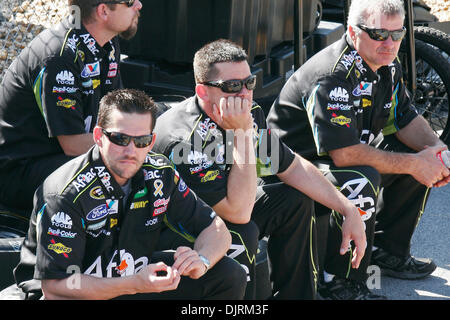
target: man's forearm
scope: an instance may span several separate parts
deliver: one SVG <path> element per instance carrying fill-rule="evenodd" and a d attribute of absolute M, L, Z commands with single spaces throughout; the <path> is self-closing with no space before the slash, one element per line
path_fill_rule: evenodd
<path fill-rule="evenodd" d="M 358 144 L 349 147 L 328 151 L 335 165 L 341 167 L 360 166 L 358 165 L 370 166 L 374 168 L 379 172 L 383 174 L 408 174 L 412 172 L 414 165 L 416 155 L 414 154 L 391 152 L 380 150 L 365 144 Z"/>
<path fill-rule="evenodd" d="M 213 208 L 219 216 L 228 221 L 234 223 L 247 223 L 250 219 L 253 208 L 256 195 L 257 178 L 256 171 L 256 162 L 253 141 L 252 130 L 245 132 L 241 130 L 235 130 L 235 141 L 233 153 L 233 164 L 228 177 L 227 188 L 227 196 Z"/>
<path fill-rule="evenodd" d="M 93 134 L 91 133 L 84 133 L 86 134 L 70 135 L 65 135 L 57 136 L 58 141 L 65 154 L 69 156 L 77 156 L 82 154 L 86 152 L 94 145 Z"/>
<path fill-rule="evenodd" d="M 45 298 L 53 300 L 58 299 L 102 300 L 110 299 L 127 294 L 135 294 L 137 287 L 135 281 L 135 277 L 131 276 L 127 277 L 109 278 L 100 278 L 77 273 L 76 273 L 67 278 L 55 280 L 42 280 L 42 288 Z"/>
<path fill-rule="evenodd" d="M 310 162 L 297 155 L 296 155 L 295 160 L 287 170 L 278 174 L 278 178 L 287 184 L 305 194 L 309 197 L 325 206 L 334 210 L 345 216 L 348 212 L 356 210 L 355 209 L 351 202 L 329 182 L 317 168 Z"/>
<path fill-rule="evenodd" d="M 226 253 L 230 247 L 231 243 L 231 236 L 223 220 L 217 217 L 208 227 L 199 234 L 194 245 L 194 250 L 208 258 L 211 264 L 211 267 L 217 263 Z"/>
<path fill-rule="evenodd" d="M 432 146 L 445 145 L 438 137 L 429 125 L 427 121 L 423 117 L 419 115 L 414 119 L 405 127 L 400 130 L 396 133 L 396 137 L 403 143 L 412 149 L 416 151 L 421 151 L 427 146 Z"/>

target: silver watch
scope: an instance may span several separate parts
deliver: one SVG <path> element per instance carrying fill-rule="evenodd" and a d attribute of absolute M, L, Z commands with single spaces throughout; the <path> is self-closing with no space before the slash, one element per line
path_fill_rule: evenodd
<path fill-rule="evenodd" d="M 206 271 L 205 272 L 209 270 L 210 266 L 210 261 L 204 256 L 200 254 L 199 253 L 199 257 L 202 261 L 206 268 Z"/>

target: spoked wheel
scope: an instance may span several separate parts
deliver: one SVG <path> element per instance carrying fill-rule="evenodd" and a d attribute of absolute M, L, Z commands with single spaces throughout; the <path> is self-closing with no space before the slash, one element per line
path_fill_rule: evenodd
<path fill-rule="evenodd" d="M 432 46 L 420 40 L 415 40 L 416 72 L 417 87 L 414 93 L 413 101 L 418 113 L 422 115 L 429 123 L 431 127 L 441 139 L 449 146 L 450 140 L 449 133 L 450 129 L 450 125 L 448 121 L 450 88 L 450 63 L 437 47 Z M 407 79 L 406 51 L 406 47 L 403 42 L 399 54 L 405 73 L 405 79 Z"/>

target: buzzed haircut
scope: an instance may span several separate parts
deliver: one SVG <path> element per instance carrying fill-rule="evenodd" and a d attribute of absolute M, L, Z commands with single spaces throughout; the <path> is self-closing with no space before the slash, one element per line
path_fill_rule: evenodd
<path fill-rule="evenodd" d="M 215 64 L 223 62 L 236 62 L 247 61 L 248 57 L 244 49 L 239 45 L 227 39 L 219 39 L 205 45 L 195 53 L 193 63 L 194 75 L 196 83 L 202 83 L 213 80 L 217 71 L 215 67 Z"/>

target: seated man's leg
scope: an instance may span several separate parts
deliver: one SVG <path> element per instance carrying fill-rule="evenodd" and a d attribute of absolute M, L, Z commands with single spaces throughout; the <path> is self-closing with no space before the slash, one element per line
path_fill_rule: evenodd
<path fill-rule="evenodd" d="M 208 272 L 198 279 L 192 279 L 186 276 L 182 276 L 179 284 L 176 290 L 161 292 L 162 293 L 141 294 L 119 297 L 119 299 L 140 299 L 163 300 L 173 299 L 180 300 L 239 300 L 243 299 L 246 285 L 246 274 L 243 268 L 230 258 L 224 257 L 211 268 Z M 174 264 L 173 252 L 153 252 L 151 263 L 156 263 L 161 261 L 170 266 Z"/>
<path fill-rule="evenodd" d="M 430 259 L 410 259 L 410 245 L 412 236 L 424 210 L 431 190 L 417 181 L 411 175 L 383 175 L 381 185 L 379 200 L 377 204 L 377 221 L 374 245 L 381 249 L 374 252 L 372 258 L 372 262 L 380 266 L 385 274 L 404 279 L 415 279 L 427 276 L 435 270 L 436 266 Z M 396 139 L 394 135 L 386 136 L 378 148 L 390 151 L 399 152 L 415 152 Z"/>
<path fill-rule="evenodd" d="M 322 286 L 321 295 L 334 299 L 373 299 L 384 298 L 373 294 L 367 289 L 365 282 L 368 278 L 367 269 L 370 264 L 370 260 L 375 230 L 376 208 L 378 193 L 381 177 L 377 170 L 371 167 L 365 166 L 345 167 L 343 168 L 337 167 L 330 161 L 315 162 L 315 164 L 323 173 L 326 178 L 333 184 L 357 207 L 363 210 L 366 213 L 361 217 L 365 223 L 367 243 L 366 251 L 358 269 L 351 268 L 352 250 L 344 255 L 339 254 L 340 245 L 342 241 L 342 236 L 341 227 L 343 222 L 343 218 L 339 213 L 333 212 L 331 213 L 324 267 L 326 272 L 335 276 L 333 283 L 327 286 Z M 316 214 L 320 216 L 329 212 L 328 208 L 319 205 Z M 333 292 L 327 289 L 333 285 Z M 320 251 L 319 255 L 324 254 Z"/>
<path fill-rule="evenodd" d="M 45 179 L 49 175 L 59 167 L 73 158 L 62 154 L 58 154 L 40 158 L 18 161 L 16 166 L 6 168 L 0 171 L 0 201 L 6 205 L 16 209 L 30 210 L 27 217 L 28 219 L 33 207 L 33 200 L 34 192 Z"/>
<path fill-rule="evenodd" d="M 226 221 L 225 222 L 232 236 L 232 243 L 230 248 L 227 253 L 227 257 L 228 257 L 239 263 L 247 275 L 247 284 L 245 296 L 245 300 L 251 300 L 256 298 L 256 284 L 255 280 L 256 262 L 256 255 L 258 247 L 258 242 L 259 230 L 255 223 L 252 221 L 246 224 L 233 224 Z M 180 246 L 186 246 L 193 247 L 193 243 L 184 238 L 180 235 L 167 228 L 165 228 L 161 233 L 160 243 L 165 247 L 158 246 L 157 250 L 163 250 L 168 248 L 175 249 Z"/>
<path fill-rule="evenodd" d="M 282 182 L 258 186 L 257 191 L 257 198 L 252 215 L 252 220 L 256 222 L 260 230 L 260 238 L 268 236 L 268 253 L 272 268 L 271 275 L 273 286 L 274 297 L 278 299 L 315 299 L 318 279 L 318 273 L 315 222 L 313 201 L 305 195 Z"/>

